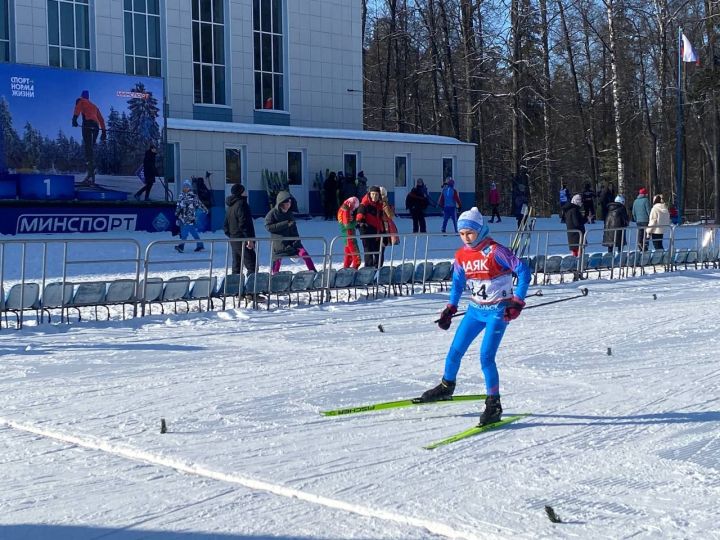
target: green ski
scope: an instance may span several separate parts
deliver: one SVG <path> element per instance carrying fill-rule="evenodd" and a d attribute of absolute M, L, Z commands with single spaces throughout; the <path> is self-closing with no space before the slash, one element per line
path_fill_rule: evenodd
<path fill-rule="evenodd" d="M 339 409 L 324 411 L 319 412 L 324 416 L 337 416 L 375 411 L 423 405 L 449 403 L 471 401 L 479 401 L 484 400 L 487 396 L 483 394 L 477 395 L 460 395 L 454 396 L 450 399 L 424 403 L 417 403 L 414 401 L 416 398 L 397 401 L 383 402 L 354 407 L 343 408 Z"/>
<path fill-rule="evenodd" d="M 438 447 L 452 443 L 498 428 L 526 417 L 530 415 L 530 413 L 526 413 L 507 417 L 498 422 L 482 426 L 476 426 L 444 439 L 432 443 L 423 447 L 426 449 L 434 449 Z"/>

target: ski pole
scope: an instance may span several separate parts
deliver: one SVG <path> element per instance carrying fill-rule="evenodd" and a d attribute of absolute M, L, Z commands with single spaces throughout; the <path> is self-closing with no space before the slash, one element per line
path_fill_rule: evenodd
<path fill-rule="evenodd" d="M 527 295 L 527 297 L 536 296 L 543 296 L 542 290 L 537 290 L 537 291 L 531 294 Z M 451 316 L 453 318 L 461 316 L 463 316 L 468 311 L 461 311 L 456 313 Z M 539 304 L 538 306 L 556 302 L 558 301 L 554 301 L 552 302 L 548 302 L 543 304 Z M 441 320 L 439 319 L 438 319 L 433 322 L 437 323 Z M 569 299 L 565 299 L 563 300 L 559 300 L 562 301 L 567 300 Z M 529 308 L 524 308 L 527 309 Z"/>
<path fill-rule="evenodd" d="M 533 305 L 524 308 L 524 310 L 545 306 L 557 303 L 571 300 L 587 296 L 589 292 L 587 288 L 580 288 L 581 294 L 570 297 L 565 298 Z"/>

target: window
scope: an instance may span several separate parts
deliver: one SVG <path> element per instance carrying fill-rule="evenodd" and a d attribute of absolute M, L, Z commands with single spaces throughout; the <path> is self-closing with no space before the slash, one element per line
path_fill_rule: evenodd
<path fill-rule="evenodd" d="M 0 0 L 0 62 L 10 62 L 10 26 L 9 24 L 10 16 L 8 0 Z"/>
<path fill-rule="evenodd" d="M 90 66 L 89 10 L 88 0 L 48 0 L 48 32 L 49 54 L 49 65 L 53 66 L 89 70 Z"/>
<path fill-rule="evenodd" d="M 288 151 L 288 185 L 303 185 L 303 151 Z"/>
<path fill-rule="evenodd" d="M 215 104 L 226 104 L 225 50 L 224 23 L 224 0 L 192 0 L 193 61 L 194 77 L 194 103 Z"/>
<path fill-rule="evenodd" d="M 166 183 L 174 183 L 179 171 L 179 151 L 180 147 L 179 143 L 173 142 L 168 142 L 165 146 L 165 150 L 163 162 L 163 173 Z"/>
<path fill-rule="evenodd" d="M 244 175 L 243 172 L 243 162 L 244 148 L 225 148 L 225 156 L 226 184 L 242 184 Z"/>
<path fill-rule="evenodd" d="M 442 177 L 443 181 L 449 177 L 454 178 L 455 174 L 454 173 L 454 165 L 455 157 L 442 157 L 442 170 L 443 168 Z"/>
<path fill-rule="evenodd" d="M 408 156 L 395 156 L 395 187 L 407 187 L 408 183 Z"/>
<path fill-rule="evenodd" d="M 358 166 L 358 157 L 356 153 L 344 153 L 344 166 L 343 170 L 346 177 L 356 178 L 357 174 Z"/>
<path fill-rule="evenodd" d="M 160 18 L 159 5 L 159 0 L 124 0 L 124 24 L 126 73 L 137 75 L 161 76 Z"/>
<path fill-rule="evenodd" d="M 253 20 L 255 88 L 255 109 L 285 110 L 284 99 L 284 71 L 283 58 L 284 52 L 283 39 L 282 0 L 253 0 Z"/>

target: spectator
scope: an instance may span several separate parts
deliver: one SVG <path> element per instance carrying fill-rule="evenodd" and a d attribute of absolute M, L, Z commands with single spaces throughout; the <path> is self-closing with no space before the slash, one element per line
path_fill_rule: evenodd
<path fill-rule="evenodd" d="M 335 172 L 330 172 L 323 184 L 325 215 L 325 220 L 330 220 L 334 218 L 338 210 L 338 186 L 337 177 Z"/>
<path fill-rule="evenodd" d="M 663 199 L 662 195 L 656 195 L 653 200 L 653 206 L 649 215 L 649 220 L 646 235 L 648 239 L 652 238 L 654 250 L 663 250 L 663 235 L 665 228 L 669 227 L 670 223 L 670 217 L 668 209 Z"/>
<path fill-rule="evenodd" d="M 571 196 L 570 190 L 567 187 L 565 182 L 563 182 L 560 189 L 559 193 L 560 211 L 559 211 L 561 223 L 565 223 L 565 217 L 562 208 L 565 205 L 570 202 Z"/>
<path fill-rule="evenodd" d="M 573 256 L 578 256 L 584 240 L 586 218 L 582 214 L 581 209 L 583 202 L 581 194 L 577 194 L 572 197 L 571 201 L 565 204 L 562 208 L 565 218 L 569 248 Z"/>
<path fill-rule="evenodd" d="M 383 185 L 378 189 L 380 189 L 382 205 L 383 205 L 383 211 L 384 233 L 391 235 L 383 237 L 382 246 L 392 245 L 397 245 L 399 242 L 398 230 L 394 221 L 395 215 L 394 207 L 389 202 L 387 190 Z"/>
<path fill-rule="evenodd" d="M 273 259 L 271 273 L 276 274 L 280 269 L 283 257 L 290 257 L 301 256 L 309 270 L 315 271 L 316 269 L 311 258 L 299 239 L 299 234 L 293 213 L 291 209 L 293 200 L 292 195 L 287 191 L 280 191 L 277 196 L 275 207 L 269 211 L 265 217 L 265 227 L 273 239 L 272 245 Z"/>
<path fill-rule="evenodd" d="M 350 197 L 356 196 L 356 187 L 354 181 L 350 176 L 346 177 L 342 171 L 338 171 L 337 176 L 338 187 L 340 191 L 340 199 L 345 200 Z"/>
<path fill-rule="evenodd" d="M 371 236 L 365 237 L 367 235 L 378 235 L 384 233 L 383 210 L 380 188 L 376 186 L 372 186 L 361 201 L 356 215 L 357 225 L 360 234 L 364 236 L 361 240 L 363 244 L 365 266 L 379 268 L 383 262 L 383 252 L 380 237 L 376 236 Z"/>
<path fill-rule="evenodd" d="M 358 269 L 361 263 L 360 258 L 360 251 L 355 234 L 356 222 L 355 213 L 358 209 L 360 203 L 357 197 L 350 197 L 343 202 L 337 213 L 337 218 L 341 232 L 346 239 L 344 250 L 343 268 L 347 268 L 351 267 Z"/>
<path fill-rule="evenodd" d="M 462 207 L 458 192 L 454 189 L 455 181 L 449 176 L 445 181 L 437 204 L 443 209 L 443 222 L 441 232 L 445 234 L 448 221 L 451 220 L 456 234 L 457 232 L 457 213 Z"/>
<path fill-rule="evenodd" d="M 367 192 L 367 184 L 368 182 L 363 170 L 358 173 L 358 175 L 355 183 L 356 185 L 356 195 L 358 199 L 362 199 Z"/>
<path fill-rule="evenodd" d="M 182 185 L 182 192 L 177 199 L 175 214 L 177 219 L 177 223 L 180 228 L 180 237 L 183 241 L 187 239 L 188 235 L 192 236 L 197 242 L 195 252 L 204 250 L 204 245 L 199 239 L 199 235 L 196 224 L 196 213 L 198 210 L 208 214 L 208 210 L 198 197 L 192 190 L 192 184 L 190 180 L 186 179 Z M 173 248 L 180 253 L 184 253 L 184 241 Z"/>
<path fill-rule="evenodd" d="M 609 203 L 604 213 L 604 222 L 603 245 L 608 248 L 608 252 L 612 253 L 616 249 L 621 252 L 626 242 L 625 235 L 625 229 L 629 224 L 629 218 L 625 204 L 625 198 L 621 194 L 615 197 L 614 202 Z"/>
<path fill-rule="evenodd" d="M 502 221 L 499 213 L 500 195 L 495 182 L 491 182 L 490 187 L 488 200 L 491 207 L 491 218 L 489 223 L 494 223 L 496 215 L 498 223 Z"/>
<path fill-rule="evenodd" d="M 587 223 L 595 223 L 595 200 L 596 196 L 595 192 L 592 188 L 590 183 L 586 183 L 584 189 L 582 193 L 582 205 L 584 212 Z"/>
<path fill-rule="evenodd" d="M 636 223 L 638 228 L 637 233 L 637 248 L 642 251 L 646 251 L 647 247 L 645 239 L 645 228 L 648 225 L 651 208 L 649 200 L 647 196 L 647 190 L 644 188 L 640 188 L 638 195 L 633 204 L 632 209 L 632 218 Z"/>
<path fill-rule="evenodd" d="M 156 180 L 157 173 L 156 164 L 156 154 L 157 150 L 154 144 L 151 144 L 144 155 L 143 166 L 144 186 L 134 194 L 134 199 L 139 200 L 142 193 L 145 193 L 144 201 L 148 201 L 153 186 Z"/>
<path fill-rule="evenodd" d="M 427 233 L 426 226 L 425 211 L 431 202 L 429 194 L 422 178 L 417 178 L 415 187 L 411 189 L 406 198 L 405 204 L 412 217 L 413 225 L 413 233 Z"/>
<path fill-rule="evenodd" d="M 226 200 L 227 209 L 223 227 L 226 236 L 232 240 L 241 239 L 251 239 L 256 237 L 254 225 L 244 186 L 240 184 L 233 184 L 230 195 Z M 230 242 L 233 260 L 232 274 L 241 274 L 243 264 L 248 274 L 257 272 L 257 260 L 254 240 Z"/>
<path fill-rule="evenodd" d="M 602 215 L 602 219 L 607 219 L 608 205 L 615 201 L 615 191 L 614 187 L 612 183 L 608 183 L 607 187 L 604 184 L 600 192 L 599 199 L 601 210 Z"/>
<path fill-rule="evenodd" d="M 527 223 L 526 218 L 529 214 L 529 200 L 526 185 L 524 184 L 516 184 L 516 190 L 513 201 L 513 213 L 516 218 L 518 230 L 522 227 L 524 222 Z"/>

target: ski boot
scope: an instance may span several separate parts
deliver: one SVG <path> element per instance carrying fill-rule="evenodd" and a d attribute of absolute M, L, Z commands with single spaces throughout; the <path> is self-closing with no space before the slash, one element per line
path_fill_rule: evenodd
<path fill-rule="evenodd" d="M 453 381 L 448 381 L 443 378 L 439 385 L 425 392 L 418 398 L 413 399 L 413 403 L 425 403 L 439 401 L 451 400 L 455 389 L 456 383 Z"/>
<path fill-rule="evenodd" d="M 500 396 L 494 395 L 496 396 L 490 395 L 485 399 L 485 409 L 481 415 L 480 420 L 478 425 L 479 427 L 501 421 L 502 409 L 500 400 Z"/>

